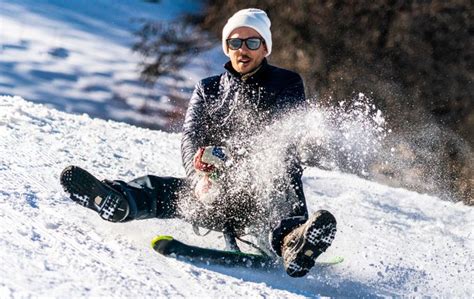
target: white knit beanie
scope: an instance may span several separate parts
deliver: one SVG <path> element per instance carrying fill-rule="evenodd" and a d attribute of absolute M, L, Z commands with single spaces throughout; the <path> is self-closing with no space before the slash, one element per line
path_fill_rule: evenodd
<path fill-rule="evenodd" d="M 229 19 L 223 29 L 222 34 L 222 46 L 224 52 L 228 57 L 226 40 L 234 29 L 241 27 L 249 27 L 253 29 L 258 32 L 265 41 L 267 49 L 267 53 L 266 56 L 269 56 L 272 50 L 272 38 L 270 29 L 271 23 L 266 13 L 262 10 L 254 8 L 247 8 L 249 9 L 244 9 L 237 12 Z"/>

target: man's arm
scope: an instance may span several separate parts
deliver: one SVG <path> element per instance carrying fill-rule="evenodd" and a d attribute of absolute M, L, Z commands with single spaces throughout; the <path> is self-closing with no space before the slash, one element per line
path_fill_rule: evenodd
<path fill-rule="evenodd" d="M 319 141 L 309 136 L 305 136 L 301 139 L 300 139 L 294 150 L 298 153 L 298 162 L 304 165 L 314 167 L 322 167 L 320 163 L 321 158 L 327 154 L 319 144 Z M 295 74 L 288 88 L 284 89 L 282 93 L 287 100 L 287 110 L 301 109 L 303 110 L 309 108 L 308 103 L 305 97 L 304 86 L 301 77 L 297 74 Z"/>
<path fill-rule="evenodd" d="M 305 108 L 307 103 L 306 100 L 303 81 L 300 75 L 296 73 L 291 72 L 285 80 L 285 85 L 280 92 L 278 97 L 281 99 L 281 103 L 282 107 L 280 107 L 283 113 L 286 113 L 293 110 L 298 109 Z"/>
<path fill-rule="evenodd" d="M 305 94 L 303 81 L 300 75 L 296 73 L 292 73 L 287 80 L 287 85 L 281 90 L 280 97 L 283 102 L 282 109 L 283 113 L 286 113 L 297 110 L 303 111 L 309 107 Z M 294 163 L 295 169 L 302 173 L 302 169 L 298 165 L 303 164 L 309 166 L 320 166 L 319 162 L 321 154 L 321 149 L 318 145 L 318 141 L 308 136 L 304 136 L 288 151 L 294 153 L 289 155 L 291 162 L 288 161 L 289 164 Z M 293 155 L 296 151 L 297 155 Z"/>
<path fill-rule="evenodd" d="M 205 103 L 202 82 L 199 82 L 195 88 L 189 103 L 183 126 L 183 134 L 181 144 L 181 152 L 183 165 L 187 176 L 192 182 L 193 187 L 199 178 L 194 167 L 193 160 L 195 155 L 199 148 L 207 145 L 206 134 L 205 130 L 207 117 L 205 109 Z"/>

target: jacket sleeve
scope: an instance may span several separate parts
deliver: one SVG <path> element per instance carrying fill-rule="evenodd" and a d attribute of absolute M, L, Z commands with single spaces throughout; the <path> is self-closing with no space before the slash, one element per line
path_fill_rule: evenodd
<path fill-rule="evenodd" d="M 205 109 L 205 101 L 203 91 L 202 81 L 197 84 L 191 97 L 184 121 L 181 145 L 181 149 L 182 161 L 188 178 L 191 182 L 191 186 L 194 186 L 197 181 L 198 177 L 193 165 L 193 158 L 199 147 L 206 146 L 207 140 L 205 126 L 207 115 Z"/>
<path fill-rule="evenodd" d="M 281 90 L 278 96 L 281 100 L 282 107 L 280 107 L 283 113 L 287 113 L 287 112 L 295 109 L 306 108 L 306 100 L 303 81 L 300 75 L 296 73 L 291 73 L 291 75 L 285 80 L 286 82 L 285 86 Z"/>
<path fill-rule="evenodd" d="M 281 100 L 281 104 L 280 111 L 285 114 L 294 110 L 305 109 L 307 105 L 305 94 L 303 81 L 300 75 L 296 73 L 291 72 L 289 76 L 287 77 L 285 86 L 280 92 L 279 97 Z M 303 170 L 301 166 L 301 162 L 299 153 L 298 148 L 298 143 L 289 145 L 287 156 L 287 164 L 291 175 L 293 179 L 301 181 Z"/>
<path fill-rule="evenodd" d="M 297 159 L 295 156 L 295 160 L 300 164 L 313 167 L 322 167 L 320 163 L 321 158 L 325 153 L 321 146 L 318 145 L 318 140 L 313 139 L 309 136 L 305 136 L 304 138 L 300 139 L 293 150 L 297 153 Z M 287 107 L 287 110 L 298 109 L 304 109 L 308 108 L 308 103 L 305 97 L 303 82 L 300 76 L 297 73 L 294 78 L 293 83 L 287 88 L 283 91 L 284 95 L 287 99 L 289 107 Z"/>

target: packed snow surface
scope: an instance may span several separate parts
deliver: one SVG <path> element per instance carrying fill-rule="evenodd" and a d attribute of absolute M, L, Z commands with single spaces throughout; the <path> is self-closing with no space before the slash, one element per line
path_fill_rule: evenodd
<path fill-rule="evenodd" d="M 72 1 L 56 0 L 41 1 L 31 0 L 16 0 L 14 1 L 0 1 L 0 93 L 21 96 L 35 102 L 42 103 L 60 110 L 80 114 L 85 113 L 96 117 L 149 126 L 164 126 L 169 122 L 157 112 L 173 110 L 173 105 L 167 96 L 170 91 L 169 85 L 186 89 L 191 87 L 201 78 L 216 72 L 211 70 L 224 55 L 220 52 L 205 53 L 192 60 L 180 74 L 185 80 L 181 82 L 161 79 L 159 88 L 149 89 L 139 79 L 139 67 L 142 57 L 131 50 L 132 45 L 140 40 L 134 34 L 142 25 L 141 20 L 168 21 L 186 12 L 194 12 L 199 9 L 199 2 L 190 0 L 163 0 L 153 3 L 141 0 L 76 0 Z M 154 111 L 152 115 L 140 113 L 139 109 Z M 199 59 L 211 54 L 213 58 Z M 157 98 L 156 102 L 149 98 Z"/>
<path fill-rule="evenodd" d="M 71 164 L 81 166 L 100 178 L 128 180 L 146 174 L 184 176 L 179 150 L 180 135 L 142 129 L 121 123 L 92 119 L 86 115 L 71 115 L 28 102 L 19 97 L 2 96 L 0 100 L 0 265 L 0 297 L 48 296 L 53 297 L 105 296 L 110 297 L 235 297 L 268 298 L 281 297 L 358 296 L 371 297 L 393 295 L 457 297 L 470 297 L 474 294 L 473 279 L 473 244 L 474 210 L 459 203 L 446 202 L 430 196 L 385 186 L 350 175 L 311 168 L 305 170 L 303 181 L 310 211 L 327 208 L 338 219 L 338 232 L 333 245 L 319 259 L 325 260 L 342 255 L 346 260 L 341 264 L 326 268 L 313 268 L 306 277 L 297 279 L 289 278 L 282 269 L 256 270 L 193 264 L 160 256 L 150 248 L 150 240 L 157 234 L 169 234 L 186 242 L 202 246 L 222 248 L 223 240 L 217 233 L 203 237 L 195 236 L 190 225 L 180 220 L 164 220 L 154 219 L 118 224 L 102 221 L 97 214 L 72 202 L 61 189 L 58 176 L 63 168 Z"/>

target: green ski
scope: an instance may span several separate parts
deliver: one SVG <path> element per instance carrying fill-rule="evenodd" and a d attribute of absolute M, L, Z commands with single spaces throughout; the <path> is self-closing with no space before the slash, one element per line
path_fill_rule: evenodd
<path fill-rule="evenodd" d="M 175 239 L 171 236 L 165 236 L 161 235 L 154 238 L 151 243 L 153 249 L 157 252 L 165 256 L 177 258 L 181 257 L 192 261 L 210 264 L 214 264 L 228 266 L 234 266 L 250 268 L 273 268 L 279 264 L 278 260 L 273 257 L 260 254 L 246 253 L 238 251 L 230 251 L 204 248 L 186 244 Z M 335 265 L 341 263 L 344 259 L 341 257 L 336 257 L 328 261 L 316 262 L 317 266 L 323 267 Z"/>
<path fill-rule="evenodd" d="M 266 268 L 274 266 L 277 261 L 272 257 L 259 254 L 254 254 L 237 251 L 229 251 L 205 248 L 185 244 L 175 239 L 171 236 L 157 236 L 152 241 L 152 248 L 157 252 L 165 256 L 182 257 L 194 261 L 229 266 L 238 266 L 252 268 Z"/>

